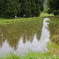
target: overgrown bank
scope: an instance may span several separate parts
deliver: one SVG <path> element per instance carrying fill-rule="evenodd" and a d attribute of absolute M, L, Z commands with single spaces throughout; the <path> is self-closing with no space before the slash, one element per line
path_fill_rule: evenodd
<path fill-rule="evenodd" d="M 59 45 L 59 17 L 50 17 L 50 19 L 51 19 L 49 23 L 51 23 L 49 25 L 49 29 L 51 34 L 51 38 L 50 36 L 51 40 L 52 41 L 58 45 Z"/>

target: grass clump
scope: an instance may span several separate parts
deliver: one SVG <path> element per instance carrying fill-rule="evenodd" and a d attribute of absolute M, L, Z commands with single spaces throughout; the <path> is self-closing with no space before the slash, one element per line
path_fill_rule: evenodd
<path fill-rule="evenodd" d="M 38 52 L 39 53 L 35 52 L 29 52 L 29 53 L 25 55 L 26 56 L 22 58 L 25 59 L 44 59 L 53 58 L 52 53 L 46 52 L 48 53 L 44 53 Z"/>
<path fill-rule="evenodd" d="M 49 52 L 44 53 L 38 52 L 32 52 L 34 51 L 28 53 L 24 56 L 20 56 L 12 54 L 10 55 L 9 53 L 9 56 L 1 58 L 2 59 L 55 59 L 59 58 L 59 56 L 55 56 L 53 53 Z"/>
<path fill-rule="evenodd" d="M 12 54 L 10 54 L 6 57 L 4 58 L 7 59 L 21 59 L 21 57 L 17 55 L 10 53 Z"/>
<path fill-rule="evenodd" d="M 52 42 L 49 42 L 48 45 L 48 49 L 50 52 L 51 53 L 55 56 L 57 56 L 55 57 L 59 56 L 59 45 L 56 44 Z"/>

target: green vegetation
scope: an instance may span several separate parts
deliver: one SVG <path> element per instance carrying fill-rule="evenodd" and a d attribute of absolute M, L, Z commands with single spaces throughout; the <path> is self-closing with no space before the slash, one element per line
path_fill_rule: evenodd
<path fill-rule="evenodd" d="M 37 20 L 42 21 L 39 19 L 44 19 L 44 17 L 55 16 L 53 14 L 43 13 L 43 11 L 40 15 L 40 17 L 36 17 L 24 18 L 19 18 L 21 17 L 15 18 L 11 18 L 7 19 L 9 18 L 4 18 L 0 17 L 0 24 L 8 24 L 18 22 L 22 22 L 26 21 L 24 22 L 29 21 Z"/>
<path fill-rule="evenodd" d="M 59 17 L 57 16 L 53 17 L 50 17 L 51 21 L 49 21 L 50 25 L 49 23 L 49 28 L 51 35 L 51 37 L 50 37 L 53 42 L 59 45 Z M 52 31 L 52 29 L 53 29 L 53 30 Z"/>
<path fill-rule="evenodd" d="M 43 9 L 43 2 L 40 0 L 20 0 L 20 16 L 22 17 L 26 16 L 24 17 L 31 17 L 36 16 L 36 17 L 40 15 L 40 11 L 44 10 Z"/>
<path fill-rule="evenodd" d="M 23 57 L 17 56 L 18 55 L 15 56 L 14 54 L 10 56 L 4 58 L 7 59 L 12 59 L 10 58 L 17 59 L 43 59 L 46 58 L 44 59 L 51 58 L 51 59 L 55 57 L 51 54 L 53 53 L 50 54 L 49 52 L 47 53 L 42 53 L 44 54 L 41 53 L 31 52 L 27 54 Z"/>
<path fill-rule="evenodd" d="M 30 17 L 37 16 L 35 17 L 39 16 L 41 11 L 43 11 L 43 0 L 0 0 L 0 17 L 4 17 L 9 18 L 18 17 L 16 16 L 21 17 Z"/>
<path fill-rule="evenodd" d="M 0 19 L 0 24 L 8 24 L 18 22 L 25 22 L 23 21 L 27 22 L 25 21 L 31 21 L 43 19 L 44 18 L 36 17 L 32 17 L 30 18 L 17 18 L 7 19 L 3 19 L 5 18 Z"/>
<path fill-rule="evenodd" d="M 18 14 L 20 13 L 20 7 L 19 0 L 0 0 L 0 7 L 1 5 L 0 10 L 0 17 L 7 17 L 5 18 L 9 17 L 7 18 L 13 17 Z"/>
<path fill-rule="evenodd" d="M 43 17 L 41 18 L 46 17 L 54 16 L 52 13 L 50 14 L 42 12 L 40 15 L 40 17 Z"/>
<path fill-rule="evenodd" d="M 48 12 L 49 14 L 46 13 L 41 13 L 41 12 L 42 10 L 43 12 L 43 1 L 45 0 L 0 0 L 0 17 L 4 17 L 6 18 L 4 20 L 4 18 L 0 18 L 0 30 L 1 28 L 0 33 L 4 32 L 4 36 L 8 39 L 10 39 L 8 42 L 12 45 L 9 46 L 14 47 L 15 47 L 14 49 L 16 49 L 15 45 L 16 46 L 18 44 L 14 45 L 15 42 L 12 40 L 13 39 L 14 39 L 17 43 L 19 40 L 16 41 L 16 39 L 19 39 L 21 37 L 22 33 L 26 33 L 22 36 L 26 37 L 22 39 L 24 39 L 23 41 L 25 44 L 26 40 L 25 40 L 27 37 L 28 39 L 28 40 L 32 38 L 34 32 L 36 34 L 38 39 L 40 39 L 40 36 L 39 38 L 38 34 L 41 35 L 41 33 L 38 33 L 42 31 L 40 30 L 42 27 L 43 18 L 46 17 L 48 17 L 50 18 L 49 24 L 49 28 L 51 36 L 50 35 L 51 42 L 48 42 L 47 45 L 48 51 L 44 52 L 46 53 L 38 52 L 31 51 L 28 53 L 24 55 L 26 56 L 20 56 L 16 55 L 13 53 L 11 53 L 5 57 L 0 57 L 0 59 L 59 59 L 59 16 L 54 16 L 55 15 L 59 15 L 59 0 L 48 0 L 47 7 L 46 7 L 44 12 Z M 19 18 L 21 17 L 32 17 L 30 18 Z M 19 32 L 17 36 L 17 31 L 21 32 L 20 33 Z M 7 32 L 8 35 L 7 36 L 5 32 Z M 36 17 L 38 16 L 39 16 L 39 15 L 41 16 L 40 17 Z M 53 16 L 54 17 L 51 17 L 49 16 Z M 7 18 L 9 18 L 10 19 L 8 19 L 6 19 Z M 10 36 L 11 37 L 13 38 L 11 39 Z M 40 15 L 40 13 L 42 14 L 41 15 Z M 49 13 L 53 13 L 51 14 Z M 17 17 L 18 15 L 18 19 Z M 11 20 L 10 18 L 12 18 Z M 34 26 L 35 24 L 35 28 Z M 30 27 L 30 31 L 29 29 Z M 1 39 L 1 35 L 0 37 Z M 6 29 L 7 28 L 9 29 Z M 34 29 L 36 30 L 33 30 Z M 8 36 L 9 35 L 9 38 Z M 5 42 L 5 39 L 4 40 Z M 1 44 L 2 46 L 2 43 Z"/>
<path fill-rule="evenodd" d="M 48 13 L 53 13 L 55 15 L 59 15 L 59 2 L 58 4 L 59 0 L 48 0 L 47 7 L 48 5 Z"/>
<path fill-rule="evenodd" d="M 55 57 L 59 56 L 59 45 L 56 44 L 52 42 L 48 42 L 47 45 L 47 47 L 50 52 L 51 53 L 55 56 L 57 56 Z"/>

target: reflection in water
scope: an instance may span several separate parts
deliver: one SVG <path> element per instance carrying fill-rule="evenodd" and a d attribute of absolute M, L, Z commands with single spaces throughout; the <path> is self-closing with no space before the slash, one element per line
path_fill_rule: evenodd
<path fill-rule="evenodd" d="M 50 33 L 48 29 L 48 25 L 49 23 L 45 22 L 50 20 L 51 19 L 45 18 L 43 22 L 42 32 L 40 40 L 41 45 L 42 43 L 41 50 L 44 49 L 43 52 L 47 49 L 46 47 L 46 43 L 49 42 L 50 42 L 49 36 L 50 38 Z"/>
<path fill-rule="evenodd" d="M 13 50 L 9 45 L 6 39 L 4 43 L 3 43 L 1 48 L 0 49 L 0 56 L 4 57 L 2 56 L 4 56 Z"/>
<path fill-rule="evenodd" d="M 0 34 L 0 56 L 4 54 L 8 54 L 9 52 L 13 52 L 19 55 L 19 54 L 23 55 L 23 54 L 28 52 L 30 48 L 31 49 L 34 51 L 43 51 L 43 53 L 45 49 L 46 51 L 46 42 L 50 41 L 49 40 L 50 35 L 48 29 L 47 30 L 48 24 L 46 21 L 50 20 L 47 18 L 45 18 L 43 22 L 43 26 L 42 28 L 42 23 L 38 21 L 32 21 L 34 22 L 31 21 L 27 23 L 26 21 L 26 23 L 22 22 L 23 23 L 20 22 L 19 24 L 19 22 L 14 24 L 13 22 L 13 24 L 3 25 L 0 26 L 0 31 L 1 29 Z M 41 32 L 42 30 L 42 34 Z"/>

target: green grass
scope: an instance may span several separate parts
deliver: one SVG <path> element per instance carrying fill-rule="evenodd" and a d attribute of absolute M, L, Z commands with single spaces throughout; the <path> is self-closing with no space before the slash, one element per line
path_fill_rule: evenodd
<path fill-rule="evenodd" d="M 49 24 L 50 22 L 49 26 L 50 34 L 51 34 L 50 38 L 53 43 L 54 41 L 54 43 L 59 45 L 59 18 L 57 17 L 50 17 L 50 19 Z M 52 29 L 53 29 L 53 30 L 52 31 Z"/>
<path fill-rule="evenodd" d="M 41 17 L 46 17 L 55 16 L 52 14 L 44 13 L 42 12 L 40 16 Z"/>
<path fill-rule="evenodd" d="M 35 17 L 25 18 L 19 18 L 21 17 L 9 19 L 7 18 L 1 18 L 0 16 L 0 24 L 8 24 L 13 23 L 19 21 L 17 22 L 29 21 L 35 20 L 38 19 L 44 19 L 44 17 L 53 16 L 55 15 L 52 14 L 44 13 L 42 12 L 39 17 Z"/>
<path fill-rule="evenodd" d="M 18 22 L 30 21 L 33 21 L 39 19 L 37 20 L 42 19 L 44 18 L 34 17 L 32 18 L 22 18 L 10 19 L 0 19 L 0 24 L 8 24 Z"/>

